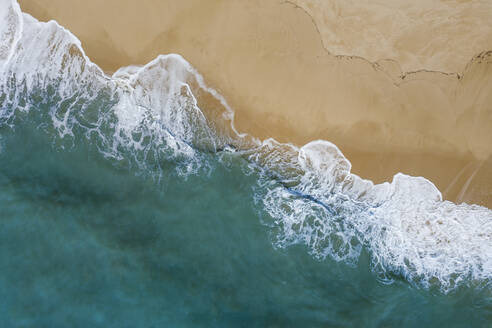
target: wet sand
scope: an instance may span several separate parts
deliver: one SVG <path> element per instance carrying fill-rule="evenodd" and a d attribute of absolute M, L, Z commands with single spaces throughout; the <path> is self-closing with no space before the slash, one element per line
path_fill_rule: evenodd
<path fill-rule="evenodd" d="M 357 55 L 372 61 L 387 59 L 396 60 L 404 71 L 430 70 L 448 72 L 462 72 L 467 62 L 475 55 L 483 51 L 492 49 L 492 1 L 422 0 L 328 0 L 287 0 L 298 5 L 313 17 L 324 43 L 331 53 L 342 55 Z"/>
<path fill-rule="evenodd" d="M 485 10 L 489 4 L 479 1 L 433 1 L 419 7 L 402 0 L 395 2 L 396 9 L 388 7 L 379 10 L 364 2 L 356 4 L 328 1 L 300 0 L 296 3 L 272 0 L 186 0 L 180 1 L 162 0 L 50 1 L 20 0 L 21 8 L 41 20 L 55 19 L 81 39 L 84 49 L 90 58 L 108 72 L 129 64 L 144 64 L 163 53 L 178 53 L 194 65 L 210 86 L 218 90 L 236 111 L 235 119 L 237 130 L 263 138 L 271 137 L 301 145 L 315 139 L 325 139 L 337 144 L 353 165 L 353 172 L 376 182 L 387 181 L 397 172 L 426 177 L 435 183 L 446 198 L 458 202 L 478 203 L 492 208 L 492 52 L 491 30 L 492 11 Z M 390 13 L 409 16 L 394 26 L 388 25 Z M 342 18 L 333 32 L 332 15 Z M 424 8 L 427 15 L 419 21 L 418 8 Z M 363 32 L 364 38 L 356 37 L 359 30 Z M 336 40 L 348 40 L 345 45 Z"/>

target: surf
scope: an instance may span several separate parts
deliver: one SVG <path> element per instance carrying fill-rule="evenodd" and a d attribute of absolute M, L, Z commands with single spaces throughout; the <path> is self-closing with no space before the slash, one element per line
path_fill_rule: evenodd
<path fill-rule="evenodd" d="M 62 151 L 69 148 L 71 142 L 82 140 L 94 147 L 112 164 L 135 168 L 137 173 L 151 175 L 157 183 L 165 184 L 165 171 L 171 163 L 178 174 L 184 178 L 212 168 L 211 160 L 225 161 L 226 157 L 245 164 L 244 174 L 258 173 L 257 187 L 253 190 L 258 206 L 270 215 L 262 221 L 272 229 L 274 247 L 282 248 L 297 244 L 305 244 L 311 255 L 320 260 L 327 257 L 354 266 L 365 248 L 370 253 L 372 270 L 384 281 L 391 282 L 396 277 L 402 277 L 418 288 L 437 288 L 445 293 L 464 285 L 490 286 L 492 274 L 492 210 L 476 205 L 456 204 L 443 200 L 440 191 L 427 179 L 398 173 L 391 182 L 376 184 L 351 173 L 351 165 L 336 145 L 324 140 L 313 141 L 301 147 L 271 139 L 263 140 L 241 133 L 234 127 L 234 111 L 220 94 L 205 83 L 205 79 L 179 54 L 161 55 L 144 66 L 122 67 L 111 75 L 105 73 L 87 57 L 79 40 L 55 21 L 44 23 L 22 12 L 15 1 L 3 0 L 0 4 L 0 36 L 0 127 L 3 135 L 16 133 L 16 126 L 24 120 L 34 120 Z"/>

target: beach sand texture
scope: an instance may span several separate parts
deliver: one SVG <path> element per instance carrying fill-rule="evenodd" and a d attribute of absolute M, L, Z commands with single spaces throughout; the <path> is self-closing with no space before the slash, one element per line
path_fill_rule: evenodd
<path fill-rule="evenodd" d="M 159 54 L 178 53 L 195 66 L 209 84 L 224 96 L 235 111 L 236 128 L 262 139 L 272 137 L 280 141 L 302 145 L 312 140 L 325 139 L 335 143 L 352 163 L 354 173 L 377 182 L 388 181 L 397 172 L 429 178 L 442 191 L 444 198 L 457 202 L 477 203 L 492 208 L 492 51 L 492 21 L 492 3 L 488 1 L 433 0 L 429 1 L 393 0 L 389 6 L 383 1 L 300 0 L 292 1 L 262 0 L 106 0 L 66 1 L 19 0 L 22 10 L 43 21 L 54 19 L 74 33 L 81 41 L 87 55 L 107 72 L 112 72 L 123 66 L 147 63 Z"/>

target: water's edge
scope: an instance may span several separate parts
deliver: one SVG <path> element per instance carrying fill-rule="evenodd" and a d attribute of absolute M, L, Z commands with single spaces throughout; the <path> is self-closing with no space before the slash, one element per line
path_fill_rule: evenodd
<path fill-rule="evenodd" d="M 107 75 L 86 56 L 78 38 L 53 21 L 43 23 L 20 11 L 19 5 L 15 1 L 1 0 L 0 33 L 0 127 L 3 133 L 13 133 L 22 120 L 37 120 L 61 149 L 75 140 L 83 139 L 92 144 L 113 164 L 134 167 L 162 182 L 165 163 L 171 162 L 182 176 L 195 174 L 208 165 L 208 154 L 226 154 L 246 160 L 250 169 L 261 174 L 254 194 L 257 201 L 271 217 L 277 232 L 274 245 L 281 247 L 297 244 L 306 244 L 312 255 L 320 259 L 328 257 L 354 266 L 364 248 L 370 250 L 373 270 L 386 280 L 397 274 L 419 287 L 438 286 L 444 293 L 463 285 L 489 286 L 492 275 L 492 210 L 476 205 L 456 204 L 443 200 L 440 191 L 426 178 L 396 174 L 391 183 L 375 184 L 350 173 L 351 165 L 334 143 L 321 140 L 311 142 L 302 147 L 280 143 L 272 139 L 261 141 L 251 136 L 238 133 L 234 127 L 234 113 L 222 96 L 206 85 L 202 76 L 181 56 L 174 54 L 160 56 L 142 67 L 123 67 L 111 76 Z M 207 109 L 202 108 L 203 99 L 207 99 Z"/>

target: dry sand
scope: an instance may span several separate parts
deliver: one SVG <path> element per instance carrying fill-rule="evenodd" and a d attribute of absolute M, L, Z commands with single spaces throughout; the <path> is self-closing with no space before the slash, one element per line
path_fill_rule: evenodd
<path fill-rule="evenodd" d="M 488 1 L 437 0 L 425 1 L 396 0 L 388 7 L 381 1 L 298 0 L 294 2 L 271 0 L 106 0 L 66 1 L 19 0 L 22 9 L 41 20 L 55 19 L 81 39 L 88 56 L 107 71 L 114 71 L 121 66 L 146 63 L 161 53 L 179 53 L 195 66 L 209 84 L 223 94 L 236 112 L 236 128 L 261 138 L 271 137 L 300 145 L 315 139 L 325 139 L 336 143 L 352 163 L 354 173 L 377 182 L 388 180 L 397 172 L 426 177 L 435 183 L 446 198 L 458 202 L 478 203 L 492 208 L 492 52 L 484 52 L 492 49 L 492 11 Z"/>

